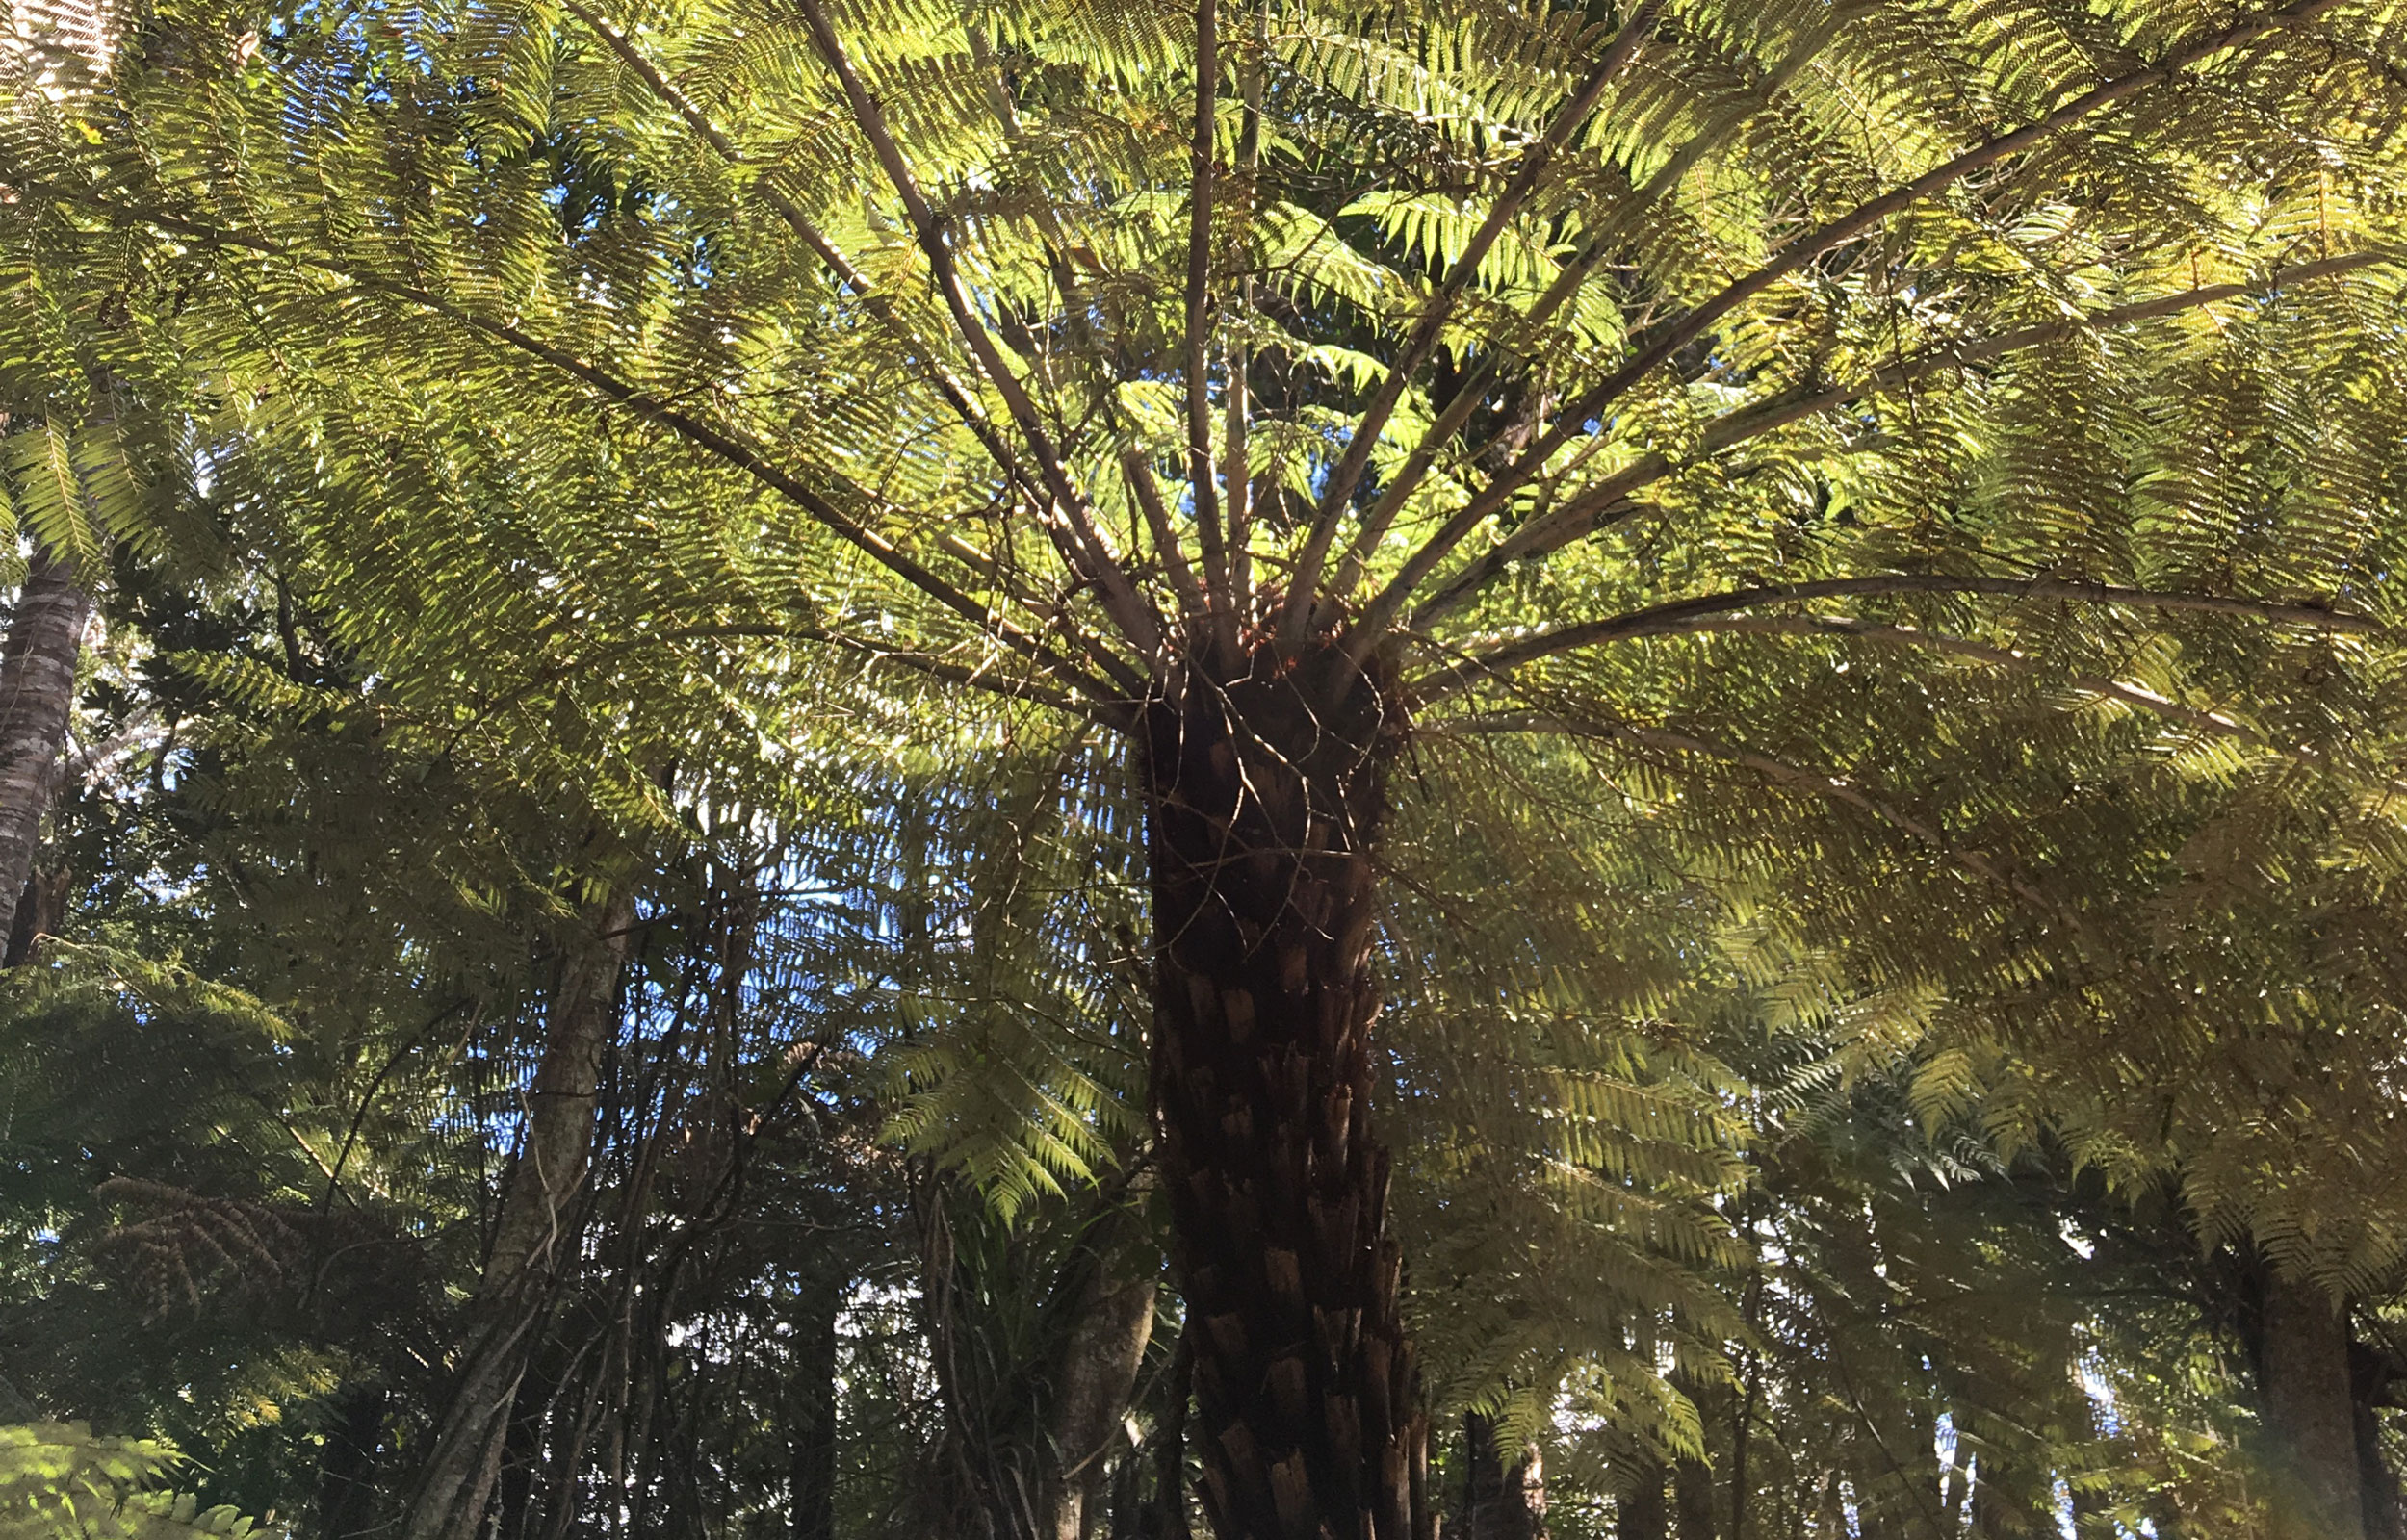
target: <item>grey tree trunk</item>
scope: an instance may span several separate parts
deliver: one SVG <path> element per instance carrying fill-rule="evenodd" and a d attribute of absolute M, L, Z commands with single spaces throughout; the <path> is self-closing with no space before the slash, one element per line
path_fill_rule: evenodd
<path fill-rule="evenodd" d="M 2344 1311 L 2316 1286 L 2293 1282 L 2268 1267 L 2265 1273 L 2262 1328 L 2257 1366 L 2266 1445 L 2277 1493 L 2272 1508 L 2278 1534 L 2297 1540 L 2365 1540 L 2364 1491 L 2349 1375 L 2348 1332 Z"/>
<path fill-rule="evenodd" d="M 549 1017 L 546 1046 L 531 1091 L 521 1151 L 505 1184 L 496 1230 L 449 1402 L 429 1436 L 402 1526 L 403 1540 L 474 1540 L 494 1492 L 520 1379 L 524 1374 L 550 1286 L 575 1255 L 574 1213 L 590 1159 L 600 1063 L 615 1029 L 617 992 L 633 918 L 632 895 L 619 888 L 588 911 L 583 932 L 567 950 Z"/>
<path fill-rule="evenodd" d="M 37 545 L 0 655 L 0 938 L 13 934 L 17 909 L 32 877 L 42 821 L 56 790 L 84 634 L 93 603 L 71 563 L 55 559 Z"/>
<path fill-rule="evenodd" d="M 1087 1540 L 1098 1527 L 1111 1445 L 1117 1440 L 1151 1334 L 1155 1301 L 1157 1260 L 1151 1256 L 1132 1259 L 1121 1248 L 1100 1254 L 1082 1293 L 1079 1312 L 1064 1350 L 1048 1434 L 1055 1467 L 1048 1476 L 1040 1522 L 1048 1540 Z"/>
<path fill-rule="evenodd" d="M 1154 1452 L 1156 1473 L 1154 1526 L 1150 1533 L 1158 1540 L 1191 1540 L 1185 1479 L 1185 1431 L 1191 1402 L 1194 1355 L 1191 1320 L 1181 1330 L 1173 1363 L 1162 1426 L 1157 1430 Z"/>

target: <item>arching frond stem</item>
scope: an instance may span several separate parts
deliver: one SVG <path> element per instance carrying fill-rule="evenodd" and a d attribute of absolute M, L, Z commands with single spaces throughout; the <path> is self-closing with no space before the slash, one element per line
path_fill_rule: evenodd
<path fill-rule="evenodd" d="M 2046 600 L 2224 614 L 2311 626 L 2320 629 L 2364 634 L 2383 629 L 2376 621 L 2313 602 L 2250 600 L 2232 596 L 2142 590 L 2083 580 L 1925 574 L 1898 574 L 1764 587 L 1698 597 L 1528 636 L 1474 656 L 1415 686 L 1421 699 L 1441 697 L 1487 679 L 1497 679 L 1527 662 L 1607 642 L 1689 629 L 1699 619 L 1775 603 L 1901 594 L 1991 595 L 2025 600 Z"/>
<path fill-rule="evenodd" d="M 1488 351 L 1388 483 L 1350 542 L 1333 591 L 1338 595 L 1350 594 L 1361 579 L 1366 563 L 1446 447 L 1475 414 L 1512 348 L 1507 340 Z M 1674 189 L 1703 156 L 1726 141 L 1747 119 L 1736 116 L 1694 135 L 1624 202 L 1613 209 L 1589 235 L 1585 245 L 1517 325 L 1530 333 L 1546 324 L 1558 309 L 1575 295 L 1606 255 L 1615 240 Z M 1767 101 L 1805 67 L 1838 33 L 1836 13 L 1807 33 L 1757 88 Z"/>
<path fill-rule="evenodd" d="M 29 180 L 27 190 L 91 209 L 119 221 L 149 226 L 202 244 L 269 256 L 399 299 L 504 344 L 576 379 L 604 398 L 670 431 L 792 502 L 815 521 L 866 553 L 915 589 L 964 617 L 985 633 L 1105 705 L 1141 695 L 1144 678 L 1117 656 L 1099 652 L 1087 660 L 1118 682 L 1117 688 L 1056 654 L 773 463 L 753 447 L 556 346 L 505 323 L 490 320 L 428 291 L 295 251 L 278 243 L 189 220 L 161 211 L 130 208 L 75 189 Z"/>
<path fill-rule="evenodd" d="M 1185 255 L 1183 365 L 1188 466 L 1192 503 L 1207 588 L 1214 599 L 1211 615 L 1217 644 L 1233 654 L 1239 619 L 1229 552 L 1224 537 L 1212 458 L 1209 363 L 1211 318 L 1212 217 L 1216 186 L 1216 126 L 1219 75 L 1217 0 L 1199 0 L 1196 14 L 1195 113 L 1190 144 L 1189 231 Z"/>
<path fill-rule="evenodd" d="M 1612 741 L 1720 760 L 1751 770 L 1775 785 L 1853 808 L 1903 833 L 1961 870 L 2002 889 L 2047 917 L 2068 925 L 2086 937 L 2092 934 L 2085 922 L 2067 906 L 2023 879 L 2005 870 L 1982 852 L 1960 848 L 1933 824 L 1864 790 L 1849 777 L 1800 765 L 1753 750 L 1679 732 L 1618 722 L 1594 721 L 1555 712 L 1522 711 L 1483 714 L 1449 722 L 1436 731 L 1460 733 L 1531 732 Z"/>
<path fill-rule="evenodd" d="M 2087 331 L 2095 332 L 2226 301 L 2275 293 L 2299 284 L 2400 260 L 2396 251 L 2357 252 L 2276 270 L 2263 284 L 2231 283 L 2205 286 L 2111 308 L 2088 316 L 2049 322 L 1884 363 L 1856 380 L 1842 385 L 1804 389 L 1724 416 L 1707 424 L 1700 437 L 1699 454 L 1710 455 L 1820 413 L 2018 351 L 2045 346 Z M 1679 466 L 1664 454 L 1651 452 L 1586 489 L 1558 509 L 1531 521 L 1447 579 L 1411 616 L 1409 629 L 1418 631 L 1480 593 L 1514 561 L 1552 552 L 1594 530 L 1634 491 L 1672 474 Z"/>
<path fill-rule="evenodd" d="M 1192 623 L 1204 621 L 1210 607 L 1204 593 L 1186 558 L 1182 543 L 1178 539 L 1157 481 L 1142 450 L 1131 446 L 1121 452 L 1120 458 L 1124 478 L 1152 538 L 1170 580 L 1181 603 L 1183 617 Z"/>
<path fill-rule="evenodd" d="M 1421 307 L 1420 314 L 1400 353 L 1373 394 L 1335 466 L 1330 472 L 1312 527 L 1300 552 L 1280 625 L 1279 641 L 1287 650 L 1301 643 L 1314 606 L 1319 577 L 1331 546 L 1376 445 L 1410 382 L 1434 352 L 1445 323 L 1495 243 L 1535 193 L 1559 150 L 1585 124 L 1614 78 L 1619 74 L 1653 29 L 1658 0 L 1643 0 L 1536 141 L 1526 149 L 1514 174 L 1458 257 Z"/>
<path fill-rule="evenodd" d="M 1686 346 L 1705 336 L 1724 318 L 1816 258 L 1875 229 L 1888 218 L 1984 168 L 2030 149 L 2083 120 L 2207 60 L 2277 31 L 2306 24 L 2334 8 L 2341 0 L 2303 0 L 2280 11 L 2261 13 L 2177 47 L 2155 63 L 2094 88 L 2020 129 L 1988 140 L 1787 244 L 1776 256 L 1665 327 L 1620 369 L 1564 407 L 1557 423 L 1488 484 L 1405 561 L 1395 578 L 1364 607 L 1347 650 L 1358 662 L 1366 657 L 1416 591 L 1460 542 L 1493 516 L 1566 446 L 1620 397 Z"/>
<path fill-rule="evenodd" d="M 1668 625 L 1651 636 L 1730 634 L 1858 640 L 1907 649 L 1935 652 L 1991 665 L 2029 672 L 2045 668 L 2045 660 L 2022 651 L 1920 627 L 1885 624 L 1847 615 L 1813 614 L 1798 616 L 1722 616 Z M 2191 706 L 2142 686 L 2098 675 L 2074 674 L 2062 677 L 2059 683 L 2068 691 L 2118 701 L 2207 734 L 2245 742 L 2301 763 L 2317 763 L 2324 757 L 2314 750 L 2282 747 L 2256 728 L 2221 712 Z"/>
<path fill-rule="evenodd" d="M 1093 516 L 1091 504 L 1069 473 L 1032 400 L 974 309 L 941 225 L 909 167 L 876 99 L 860 79 L 818 0 L 796 0 L 821 57 L 840 84 L 855 125 L 867 139 L 887 179 L 898 195 L 957 330 L 994 389 L 1000 395 L 1037 464 L 1052 507 L 1041 516 L 1067 564 L 1097 585 L 1106 612 L 1157 674 L 1163 665 L 1161 633 L 1151 606 L 1136 592 Z"/>
<path fill-rule="evenodd" d="M 1005 440 L 967 389 L 898 313 L 890 300 L 820 229 L 804 209 L 764 175 L 755 175 L 747 185 L 787 224 L 839 282 L 852 292 L 869 315 L 904 344 L 909 357 L 921 364 L 946 403 L 1006 475 L 1033 483 Z M 612 53 L 705 143 L 732 167 L 750 168 L 741 151 L 691 98 L 665 76 L 620 29 L 582 0 L 565 0 L 566 9 L 600 38 Z"/>
<path fill-rule="evenodd" d="M 579 675 L 613 665 L 652 648 L 684 642 L 747 639 L 815 642 L 859 656 L 873 666 L 893 667 L 962 687 L 975 689 L 1006 699 L 1033 701 L 1077 716 L 1098 716 L 1117 727 L 1127 725 L 1126 709 L 1105 702 L 1081 703 L 1044 684 L 919 651 L 895 648 L 856 634 L 802 622 L 781 624 L 722 624 L 682 628 L 628 638 L 559 665 L 484 704 L 450 735 L 445 753 L 487 721 Z"/>

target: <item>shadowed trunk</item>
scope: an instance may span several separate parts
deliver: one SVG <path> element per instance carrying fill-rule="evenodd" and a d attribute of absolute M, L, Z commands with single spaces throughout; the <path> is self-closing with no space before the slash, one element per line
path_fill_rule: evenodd
<path fill-rule="evenodd" d="M 2398 1482 L 2382 1452 L 2379 1418 L 2376 1408 L 2361 1399 L 2352 1406 L 2354 1434 L 2363 1490 L 2363 1515 L 2367 1540 L 2407 1540 L 2407 1526 L 2402 1526 L 2401 1500 Z"/>
<path fill-rule="evenodd" d="M 70 563 L 55 560 L 37 545 L 0 654 L 0 937 L 13 938 L 17 911 L 32 878 L 41 823 L 56 789 L 66 728 L 73 703 L 76 668 L 93 603 Z M 12 944 L 12 953 L 30 952 L 32 935 L 21 948 Z"/>
<path fill-rule="evenodd" d="M 1674 1468 L 1673 1484 L 1679 1540 L 1715 1540 L 1717 1526 L 1714 1480 L 1711 1467 L 1701 1460 L 1683 1457 Z"/>
<path fill-rule="evenodd" d="M 1464 1416 L 1466 1477 L 1462 1503 L 1444 1532 L 1447 1540 L 1546 1540 L 1545 1510 L 1546 1504 L 1540 1450 L 1534 1443 L 1523 1446 L 1514 1464 L 1505 1465 L 1494 1420 L 1473 1411 Z"/>
<path fill-rule="evenodd" d="M 2262 1318 L 2257 1363 L 2265 1433 L 2278 1494 L 2273 1509 L 2279 1533 L 2304 1540 L 2365 1540 L 2365 1495 L 2349 1374 L 2348 1331 L 2344 1311 L 2316 1286 L 2293 1282 L 2270 1267 L 2264 1270 Z"/>
<path fill-rule="evenodd" d="M 1632 1486 L 1617 1498 L 1616 1540 L 1669 1540 L 1669 1510 L 1665 1488 L 1665 1472 L 1662 1466 L 1650 1460 L 1641 1460 Z"/>
<path fill-rule="evenodd" d="M 842 1279 L 815 1280 L 812 1296 L 796 1327 L 795 1361 L 789 1389 L 789 1533 L 791 1540 L 834 1540 L 837 1454 L 837 1379 L 839 1369 L 837 1326 Z"/>
<path fill-rule="evenodd" d="M 1048 1476 L 1040 1532 L 1050 1540 L 1083 1540 L 1100 1527 L 1108 1456 L 1115 1442 L 1122 1442 L 1121 1427 L 1152 1331 L 1159 1257 L 1148 1254 L 1139 1262 L 1107 1244 L 1101 1245 L 1081 1295 L 1054 1387 L 1048 1437 L 1054 1468 Z M 1116 1232 L 1128 1211 L 1117 1210 L 1099 1228 Z"/>
<path fill-rule="evenodd" d="M 1174 1264 L 1189 1308 L 1205 1509 L 1221 1540 L 1430 1540 L 1434 1530 L 1425 1491 L 1427 1424 L 1399 1307 L 1401 1254 L 1385 1231 L 1388 1159 L 1366 1126 L 1372 1082 L 1367 1039 L 1379 1004 L 1369 958 L 1374 907 L 1371 857 L 1384 812 L 1384 775 L 1401 741 L 1401 715 L 1375 681 L 1354 675 L 1324 647 L 1283 667 L 1268 650 L 1213 675 L 1198 672 L 1178 694 L 1148 708 L 1145 750 L 1157 957 L 1153 1092 L 1174 1230 Z"/>
<path fill-rule="evenodd" d="M 1180 1333 L 1173 1361 L 1161 1428 L 1157 1431 L 1154 1450 L 1155 1482 L 1152 1526 L 1147 1532 L 1156 1540 L 1191 1540 L 1185 1479 L 1186 1456 L 1185 1434 L 1192 1397 L 1194 1335 L 1191 1320 Z"/>
<path fill-rule="evenodd" d="M 337 1401 L 335 1424 L 326 1429 L 321 1454 L 318 1495 L 318 1532 L 326 1540 L 349 1540 L 371 1533 L 376 1525 L 377 1463 L 389 1393 L 384 1386 L 347 1390 Z"/>
<path fill-rule="evenodd" d="M 401 1531 L 405 1540 L 470 1540 L 479 1530 L 497 1480 L 513 1406 L 552 1283 L 576 1251 L 572 1214 L 583 1185 L 592 1142 L 594 1106 L 603 1054 L 615 1030 L 617 990 L 633 918 L 632 897 L 619 889 L 586 914 L 586 929 L 568 949 L 550 1013 L 546 1044 L 527 1108 L 522 1147 L 505 1185 L 493 1243 L 446 1409 L 429 1435 Z"/>

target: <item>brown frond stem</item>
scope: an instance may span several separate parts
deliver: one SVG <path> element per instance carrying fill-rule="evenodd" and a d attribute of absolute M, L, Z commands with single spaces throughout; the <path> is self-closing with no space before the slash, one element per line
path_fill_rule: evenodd
<path fill-rule="evenodd" d="M 1452 403 L 1427 432 L 1386 487 L 1351 542 L 1333 588 L 1338 596 L 1353 592 L 1369 559 L 1414 491 L 1420 487 L 1441 452 L 1477 411 L 1482 396 L 1501 370 L 1506 348 L 1492 348 L 1468 376 Z M 1741 119 L 1734 118 L 1720 129 L 1697 132 L 1641 186 L 1626 204 L 1616 207 L 1590 234 L 1586 245 L 1517 325 L 1526 333 L 1543 325 L 1575 295 L 1606 254 L 1613 240 L 1665 197 L 1707 152 L 1722 141 Z M 1759 93 L 1768 101 L 1815 58 L 1838 31 L 1835 14 L 1805 36 L 1760 84 Z M 1497 440 L 1467 456 L 1476 460 L 1493 452 Z"/>
<path fill-rule="evenodd" d="M 1212 220 L 1217 180 L 1216 129 L 1219 81 L 1217 0 L 1198 0 L 1195 82 L 1196 101 L 1190 146 L 1190 211 L 1184 279 L 1184 329 L 1182 355 L 1188 467 L 1193 510 L 1211 604 L 1210 615 L 1217 644 L 1233 656 L 1240 623 L 1218 497 L 1210 444 L 1209 348 L 1211 326 Z"/>
<path fill-rule="evenodd" d="M 1208 614 L 1209 603 L 1191 567 L 1177 534 L 1152 468 L 1141 451 L 1132 447 L 1122 451 L 1121 464 L 1125 479 L 1162 558 L 1164 569 L 1179 600 L 1183 618 L 1191 625 L 1202 623 Z"/>
<path fill-rule="evenodd" d="M 755 175 L 749 185 L 845 288 L 852 292 L 867 311 L 908 347 L 949 406 L 1006 475 L 1028 479 L 1010 448 L 965 386 L 938 361 L 932 348 L 908 325 L 890 300 L 818 227 L 806 211 L 765 175 Z M 613 54 L 702 141 L 733 167 L 753 168 L 733 141 L 609 20 L 582 0 L 565 0 L 566 8 L 601 38 Z"/>
<path fill-rule="evenodd" d="M 2044 660 L 2021 651 L 1919 627 L 1882 624 L 1852 616 L 1817 614 L 1799 616 L 1742 616 L 1710 618 L 1667 627 L 1651 635 L 1728 634 L 1849 639 L 1940 653 L 2005 668 L 2034 672 L 2046 667 Z M 2144 687 L 2104 676 L 2076 674 L 2062 677 L 2060 684 L 2069 691 L 2121 702 L 2206 734 L 2242 741 L 2300 763 L 2319 763 L 2324 757 L 2314 750 L 2281 747 L 2261 731 L 2223 713 L 2191 706 Z M 1456 692 L 1448 688 L 1433 699 Z"/>

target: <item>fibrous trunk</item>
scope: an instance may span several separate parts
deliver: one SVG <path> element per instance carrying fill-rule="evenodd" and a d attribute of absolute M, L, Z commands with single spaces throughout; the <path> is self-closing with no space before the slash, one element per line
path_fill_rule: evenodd
<path fill-rule="evenodd" d="M 71 564 L 52 557 L 37 546 L 0 655 L 0 938 L 12 936 L 20 900 L 32 876 L 41 822 L 54 794 L 74 692 L 76 669 L 93 601 Z"/>
<path fill-rule="evenodd" d="M 1399 1306 L 1401 1256 L 1385 1230 L 1388 1158 L 1370 1133 L 1368 1034 L 1379 1004 L 1370 961 L 1374 897 L 1371 858 L 1384 812 L 1384 773 L 1400 741 L 1401 717 L 1376 678 L 1356 673 L 1328 648 L 1283 661 L 1267 649 L 1242 658 L 1208 658 L 1148 714 L 1144 748 L 1157 961 L 1153 1088 L 1177 1271 L 1189 1307 L 1204 1504 L 1221 1540 L 1429 1540 L 1425 1419 Z"/>
<path fill-rule="evenodd" d="M 2364 1480 L 2360 1466 L 2349 1374 L 2348 1333 L 2344 1311 L 2317 1287 L 2291 1280 L 2269 1267 L 2265 1273 L 2258 1368 L 2265 1431 L 2278 1493 L 2274 1513 L 2282 1533 L 2316 1540 L 2364 1540 Z"/>
<path fill-rule="evenodd" d="M 566 950 L 547 1023 L 546 1045 L 528 1100 L 522 1147 L 504 1191 L 496 1230 L 445 1411 L 431 1430 L 402 1528 L 403 1540 L 470 1540 L 479 1529 L 497 1480 L 512 1410 L 551 1286 L 577 1249 L 573 1222 L 592 1146 L 596 1095 L 602 1058 L 617 1023 L 617 988 L 633 918 L 632 898 L 621 889 L 587 911 L 582 930 Z"/>

